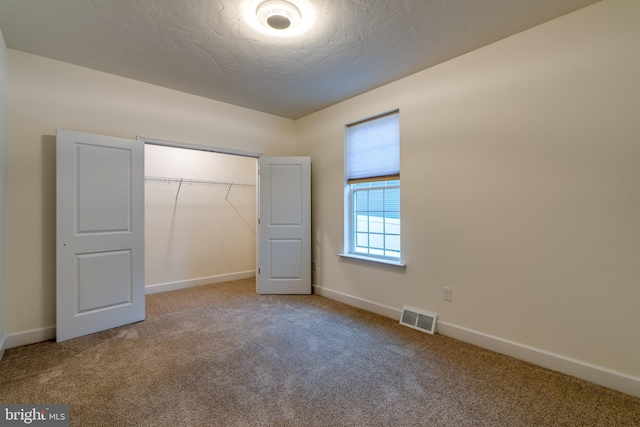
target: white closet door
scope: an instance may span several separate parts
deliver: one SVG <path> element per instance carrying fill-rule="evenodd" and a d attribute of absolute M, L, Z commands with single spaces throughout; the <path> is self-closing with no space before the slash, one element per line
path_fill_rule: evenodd
<path fill-rule="evenodd" d="M 311 224 L 310 201 L 310 157 L 260 157 L 259 162 L 259 265 L 257 291 L 262 294 L 311 294 L 311 242 L 310 232 Z"/>
<path fill-rule="evenodd" d="M 142 320 L 145 316 L 144 287 L 144 142 L 58 129 L 57 140 L 57 342 Z"/>

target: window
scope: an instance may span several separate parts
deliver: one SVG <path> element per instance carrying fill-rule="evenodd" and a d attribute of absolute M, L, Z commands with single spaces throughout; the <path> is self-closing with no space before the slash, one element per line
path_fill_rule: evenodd
<path fill-rule="evenodd" d="M 345 239 L 345 255 L 391 261 L 399 264 L 401 256 L 400 207 L 399 111 L 386 114 L 352 124 L 347 126 L 346 137 Z"/>

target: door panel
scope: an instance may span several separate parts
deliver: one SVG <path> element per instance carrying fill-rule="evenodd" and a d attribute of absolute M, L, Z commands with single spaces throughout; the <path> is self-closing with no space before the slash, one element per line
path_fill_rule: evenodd
<path fill-rule="evenodd" d="M 144 319 L 144 159 L 143 142 L 58 129 L 57 137 L 57 340 L 60 341 L 130 323 Z"/>
<path fill-rule="evenodd" d="M 76 255 L 77 279 L 77 294 L 76 298 L 78 303 L 77 313 L 84 314 L 94 311 L 131 303 L 133 294 L 133 284 L 131 280 L 131 263 L 132 259 L 130 250 Z"/>
<path fill-rule="evenodd" d="M 130 172 L 131 164 L 131 153 L 129 149 L 97 146 L 88 144 L 76 143 L 78 193 L 77 197 L 78 205 L 78 233 L 130 231 L 131 194 L 130 190 L 131 180 Z M 103 166 L 109 164 L 109 169 Z M 110 183 L 106 187 L 104 183 Z"/>
<path fill-rule="evenodd" d="M 269 204 L 268 218 L 270 226 L 302 226 L 302 214 L 303 196 L 301 179 L 302 173 L 301 165 L 296 164 L 292 165 L 273 164 L 268 166 L 269 182 L 269 193 L 270 197 Z"/>
<path fill-rule="evenodd" d="M 272 238 L 269 242 L 269 252 L 268 254 L 270 270 L 270 279 L 293 279 L 302 280 L 302 261 L 303 243 L 302 239 L 278 239 Z"/>
<path fill-rule="evenodd" d="M 262 294 L 311 294 L 310 193 L 310 159 L 306 157 L 278 157 L 268 158 L 262 157 L 259 161 L 259 204 L 260 208 L 259 221 L 259 271 L 257 283 L 257 291 Z"/>

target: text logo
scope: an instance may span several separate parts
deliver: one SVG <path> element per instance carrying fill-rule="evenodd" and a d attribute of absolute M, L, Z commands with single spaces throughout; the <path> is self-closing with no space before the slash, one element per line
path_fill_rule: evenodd
<path fill-rule="evenodd" d="M 55 404 L 49 405 L 13 404 L 5 405 L 0 403 L 0 427 L 30 426 L 47 427 L 69 427 L 69 405 L 65 404 Z"/>

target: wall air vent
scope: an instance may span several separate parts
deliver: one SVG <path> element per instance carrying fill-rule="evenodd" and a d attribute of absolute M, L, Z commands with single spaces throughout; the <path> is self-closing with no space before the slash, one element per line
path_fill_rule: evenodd
<path fill-rule="evenodd" d="M 401 316 L 400 324 L 432 334 L 436 333 L 437 314 L 431 313 L 405 306 L 404 305 Z"/>

